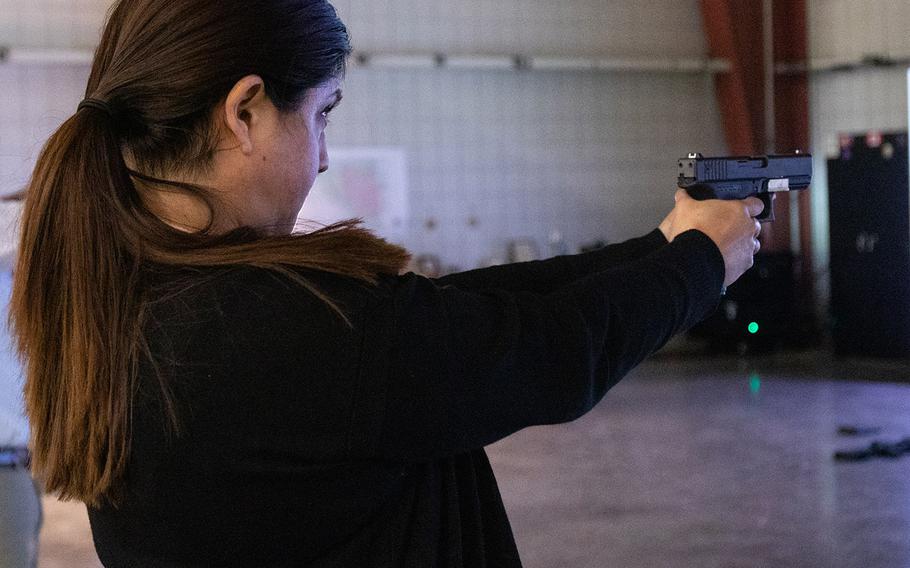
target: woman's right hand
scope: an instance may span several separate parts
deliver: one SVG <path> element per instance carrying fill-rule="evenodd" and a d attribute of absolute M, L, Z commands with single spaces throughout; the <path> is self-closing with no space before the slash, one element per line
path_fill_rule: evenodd
<path fill-rule="evenodd" d="M 724 286 L 729 286 L 752 266 L 754 256 L 760 248 L 758 237 L 761 231 L 761 224 L 755 218 L 765 207 L 758 198 L 731 201 L 715 200 L 698 201 L 689 196 L 685 190 L 681 189 L 676 192 L 676 207 L 659 227 L 668 241 L 672 242 L 678 235 L 693 229 L 703 232 L 717 245 L 724 259 L 726 272 Z"/>

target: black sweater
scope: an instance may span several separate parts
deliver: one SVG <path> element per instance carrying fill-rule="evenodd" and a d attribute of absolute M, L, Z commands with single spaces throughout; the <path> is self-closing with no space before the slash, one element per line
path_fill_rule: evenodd
<path fill-rule="evenodd" d="M 646 237 L 586 254 L 457 274 L 433 281 L 412 274 L 386 278 L 375 289 L 337 276 L 309 272 L 303 274 L 342 306 L 351 323 L 347 325 L 312 294 L 283 277 L 255 268 L 182 271 L 197 284 L 150 302 L 147 334 L 153 361 L 143 361 L 134 412 L 126 497 L 119 507 L 89 508 L 96 549 L 106 566 L 516 567 L 520 562 L 504 507 L 483 447 L 528 426 L 572 421 L 590 410 L 621 377 L 675 334 L 699 321 L 717 306 L 725 267 L 717 247 L 703 234 L 692 230 L 668 245 L 657 230 Z M 181 420 L 180 434 L 166 435 L 156 384 L 158 373 L 170 378 Z"/>

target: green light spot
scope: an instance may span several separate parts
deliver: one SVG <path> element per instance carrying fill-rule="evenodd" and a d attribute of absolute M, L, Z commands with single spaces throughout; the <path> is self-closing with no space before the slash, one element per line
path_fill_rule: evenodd
<path fill-rule="evenodd" d="M 761 389 L 761 377 L 757 373 L 753 373 L 750 377 L 749 385 L 751 394 L 758 394 Z"/>
<path fill-rule="evenodd" d="M 748 326 L 748 330 L 750 334 L 756 334 L 759 332 L 760 328 L 759 324 L 756 322 L 751 322 Z"/>

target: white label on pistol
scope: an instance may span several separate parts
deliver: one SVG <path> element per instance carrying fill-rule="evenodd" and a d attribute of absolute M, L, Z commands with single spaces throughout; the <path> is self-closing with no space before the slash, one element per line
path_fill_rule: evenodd
<path fill-rule="evenodd" d="M 768 189 L 769 192 L 776 192 L 789 191 L 789 178 L 784 178 L 782 179 L 775 179 L 769 180 Z"/>

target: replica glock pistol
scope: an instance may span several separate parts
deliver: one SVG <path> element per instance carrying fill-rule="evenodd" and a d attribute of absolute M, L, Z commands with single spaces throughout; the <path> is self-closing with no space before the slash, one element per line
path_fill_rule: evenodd
<path fill-rule="evenodd" d="M 762 222 L 774 221 L 772 200 L 775 193 L 807 189 L 811 182 L 812 172 L 812 158 L 810 154 L 795 153 L 786 155 L 773 155 L 754 157 L 720 157 L 706 158 L 699 154 L 692 154 L 678 161 L 679 171 L 678 186 L 686 190 L 695 199 L 741 200 L 750 197 L 758 197 L 766 206 L 757 219 Z"/>

